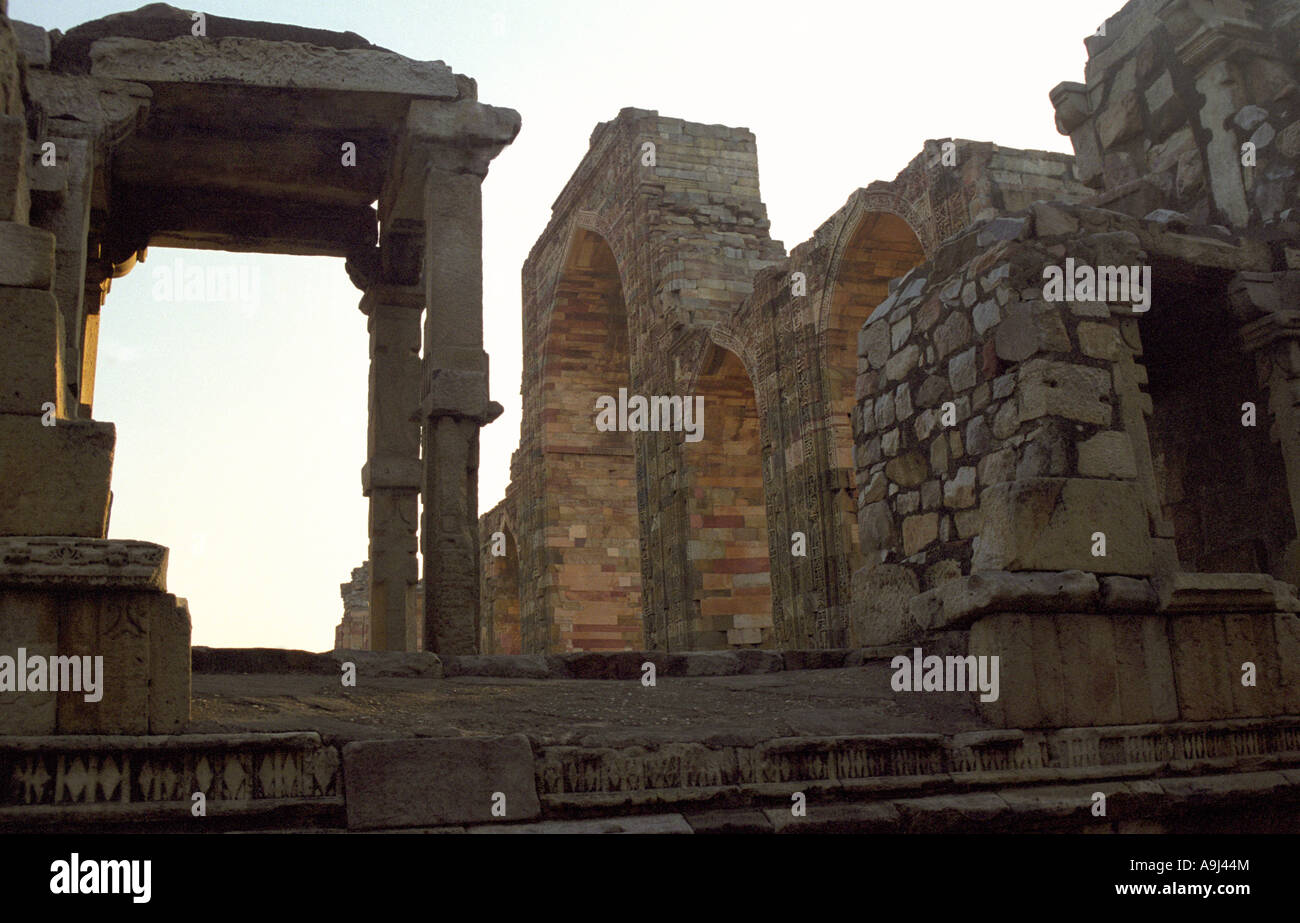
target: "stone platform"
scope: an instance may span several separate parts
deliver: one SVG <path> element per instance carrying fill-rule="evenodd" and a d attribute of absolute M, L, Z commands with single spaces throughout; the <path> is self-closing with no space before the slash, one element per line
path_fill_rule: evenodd
<path fill-rule="evenodd" d="M 628 832 L 1300 832 L 1300 716 L 1047 730 L 992 728 L 963 693 L 897 694 L 891 690 L 888 652 L 836 652 L 829 659 L 859 657 L 860 665 L 805 670 L 789 653 L 747 658 L 751 671 L 724 675 L 658 676 L 654 688 L 635 678 L 589 679 L 451 675 L 465 669 L 502 671 L 523 658 L 449 658 L 404 654 L 358 657 L 357 686 L 346 687 L 320 665 L 346 662 L 348 653 L 196 651 L 192 718 L 181 735 L 0 737 L 0 775 L 13 782 L 0 792 L 0 829 L 189 831 Z M 553 667 L 619 676 L 620 654 L 554 658 Z M 290 665 L 275 673 L 203 672 L 277 660 Z M 205 817 L 191 814 L 195 791 L 204 793 Z M 1105 817 L 1092 813 L 1098 791 L 1108 799 Z M 806 799 L 806 815 L 790 810 L 798 792 Z"/>

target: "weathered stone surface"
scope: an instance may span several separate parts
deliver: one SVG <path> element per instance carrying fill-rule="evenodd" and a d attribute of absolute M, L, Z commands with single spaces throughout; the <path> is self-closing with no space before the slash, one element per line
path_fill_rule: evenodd
<path fill-rule="evenodd" d="M 696 832 L 681 814 L 661 814 L 608 818 L 595 818 L 586 820 L 548 821 L 530 824 L 500 824 L 472 827 L 466 831 L 472 834 L 615 834 L 672 835 L 690 834 Z"/>
<path fill-rule="evenodd" d="M 1125 432 L 1104 431 L 1078 444 L 1078 471 L 1082 476 L 1100 478 L 1112 477 L 1127 479 L 1137 478 L 1137 469 L 1129 436 Z"/>
<path fill-rule="evenodd" d="M 338 649 L 323 653 L 267 648 L 215 648 L 197 646 L 192 649 L 193 670 L 197 673 L 301 673 L 339 677 L 345 663 L 351 663 L 356 669 L 358 684 L 363 684 L 367 679 L 383 677 L 413 677 L 436 679 L 443 675 L 443 664 L 435 653 L 420 651 L 375 651 Z"/>
<path fill-rule="evenodd" d="M 167 594 L 152 610 L 149 631 L 148 731 L 152 734 L 175 734 L 183 730 L 190 717 L 191 677 L 191 621 L 187 602 Z"/>
<path fill-rule="evenodd" d="M 21 648 L 29 658 L 48 657 L 58 654 L 58 624 L 61 601 L 57 595 L 37 589 L 0 586 L 0 655 L 17 659 Z M 14 691 L 0 693 L 0 735 L 48 735 L 56 732 L 56 694 L 49 692 Z"/>
<path fill-rule="evenodd" d="M 928 476 L 928 468 L 925 457 L 915 451 L 896 456 L 887 463 L 885 469 L 885 474 L 887 478 L 902 487 L 911 488 L 919 486 Z"/>
<path fill-rule="evenodd" d="M 1170 573 L 1153 577 L 1152 583 L 1159 597 L 1160 611 L 1183 612 L 1263 611 L 1271 611 L 1274 607 L 1275 598 L 1272 578 L 1263 574 L 1234 573 L 1203 574 L 1199 573 Z"/>
<path fill-rule="evenodd" d="M 115 539 L 96 539 L 41 536 L 37 537 L 0 537 L 0 585 L 86 589 L 102 587 L 165 591 L 168 556 L 167 548 L 152 543 Z"/>
<path fill-rule="evenodd" d="M 965 313 L 958 311 L 953 311 L 946 320 L 935 329 L 934 336 L 936 351 L 936 359 L 941 361 L 951 354 L 963 348 L 970 341 L 972 334 L 972 328 L 970 322 Z"/>
<path fill-rule="evenodd" d="M 0 414 L 0 535 L 56 535 L 101 538 L 106 534 L 109 504 L 109 486 L 115 439 L 113 424 L 78 420 L 61 420 L 54 426 L 43 426 L 39 416 Z"/>
<path fill-rule="evenodd" d="M 30 181 L 26 168 L 28 157 L 26 122 L 21 117 L 0 113 L 0 222 L 15 222 L 26 225 L 30 211 Z"/>
<path fill-rule="evenodd" d="M 1109 426 L 1112 416 L 1112 395 L 1110 375 L 1102 369 L 1040 359 L 1024 362 L 1018 374 L 1017 387 L 1019 418 L 1022 423 L 1045 415 L 1060 416 L 1073 421 Z"/>
<path fill-rule="evenodd" d="M 1137 488 L 1131 484 L 1087 479 L 1041 478 L 995 485 L 984 490 L 981 496 L 983 526 L 972 563 L 973 570 L 1087 570 L 1091 572 L 1143 576 L 1151 574 L 1152 554 L 1145 513 Z M 1098 531 L 1106 536 L 1106 557 L 1093 557 L 1092 550 Z"/>
<path fill-rule="evenodd" d="M 911 344 L 890 357 L 885 364 L 885 370 L 886 378 L 891 381 L 897 381 L 906 376 L 917 363 L 920 356 L 920 350 L 915 344 Z"/>
<path fill-rule="evenodd" d="M 708 811 L 688 814 L 684 817 L 695 834 L 750 834 L 775 832 L 772 824 L 759 809 L 736 809 L 730 810 Z"/>
<path fill-rule="evenodd" d="M 340 49 L 246 38 L 195 39 L 189 36 L 156 42 L 124 37 L 106 37 L 94 42 L 90 49 L 91 75 L 149 83 L 187 83 L 220 82 L 262 87 L 292 87 L 296 89 L 405 94 L 438 99 L 455 99 L 459 94 L 454 75 L 444 63 L 414 61 L 389 52 L 354 49 Z"/>
<path fill-rule="evenodd" d="M 905 518 L 902 525 L 903 547 L 903 553 L 910 556 L 938 539 L 939 519 L 937 513 L 926 513 Z"/>
<path fill-rule="evenodd" d="M 763 813 L 775 833 L 788 834 L 806 833 L 813 834 L 842 833 L 898 833 L 902 824 L 902 815 L 892 803 L 866 804 L 833 804 L 809 805 L 808 812 L 805 816 L 795 817 L 788 808 L 764 809 Z"/>
<path fill-rule="evenodd" d="M 57 415 L 65 416 L 62 346 L 64 342 L 63 315 L 58 310 L 53 294 L 47 291 L 34 289 L 0 289 L 0 343 L 4 343 L 9 351 L 0 367 L 0 413 L 37 415 L 45 414 L 45 404 L 53 404 Z"/>
<path fill-rule="evenodd" d="M 546 656 L 541 655 L 462 655 L 443 658 L 443 676 L 450 677 L 466 675 L 471 676 L 492 676 L 522 678 L 545 678 L 551 675 Z"/>
<path fill-rule="evenodd" d="M 516 735 L 498 738 L 427 739 L 353 742 L 342 749 L 348 823 L 350 829 L 374 829 L 530 820 L 541 812 L 534 780 L 532 749 L 526 736 Z M 492 808 L 496 793 L 504 794 L 505 814 L 494 818 Z"/>
<path fill-rule="evenodd" d="M 11 19 L 10 24 L 17 40 L 18 54 L 25 62 L 28 68 L 39 68 L 48 67 L 51 62 L 51 47 L 49 35 L 43 27 Z"/>
<path fill-rule="evenodd" d="M 167 594 L 154 592 L 99 590 L 91 593 L 69 594 L 59 612 L 59 654 L 73 656 L 103 658 L 99 701 L 87 701 L 85 693 L 71 692 L 58 694 L 58 727 L 61 734 L 143 734 L 149 732 L 151 628 L 154 623 L 175 616 L 175 598 Z M 170 653 L 175 653 L 175 635 L 162 639 L 162 647 Z M 173 676 L 185 667 L 170 657 L 165 665 L 173 670 Z M 174 718 L 176 706 L 174 701 L 165 716 Z M 174 687 L 163 695 L 169 699 L 175 692 Z"/>
<path fill-rule="evenodd" d="M 1020 573 L 988 571 L 955 578 L 941 585 L 938 594 L 939 607 L 931 613 L 931 621 L 920 626 L 931 631 L 964 627 L 979 616 L 993 611 L 1046 612 L 1089 611 L 1097 606 L 1099 598 L 1098 580 L 1094 574 L 1077 571 L 1054 573 Z"/>
<path fill-rule="evenodd" d="M 1118 576 L 1101 577 L 1101 607 L 1105 610 L 1131 612 L 1155 612 L 1158 604 L 1158 595 L 1149 580 Z"/>
<path fill-rule="evenodd" d="M 54 276 L 55 239 L 53 234 L 45 230 L 9 221 L 0 221 L 0 286 L 49 290 Z"/>
<path fill-rule="evenodd" d="M 913 570 L 896 565 L 880 565 L 874 568 L 863 568 L 853 574 L 854 595 L 853 643 L 864 646 L 888 644 L 912 638 L 918 627 L 912 620 L 908 608 L 910 602 L 920 591 L 919 581 Z"/>

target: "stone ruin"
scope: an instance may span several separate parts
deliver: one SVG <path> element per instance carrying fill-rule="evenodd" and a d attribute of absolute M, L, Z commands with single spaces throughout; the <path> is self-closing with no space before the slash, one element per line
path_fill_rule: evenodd
<path fill-rule="evenodd" d="M 193 789 L 239 811 L 243 826 L 476 829 L 502 823 L 481 793 L 506 792 L 520 827 L 571 830 L 617 815 L 619 829 L 677 831 L 1097 829 L 1088 796 L 1101 785 L 1122 809 L 1109 830 L 1296 829 L 1300 811 L 1300 209 L 1300 1 L 1132 0 L 1089 39 L 1084 83 L 1060 83 L 1050 96 L 1073 156 L 957 139 L 930 140 L 894 180 L 869 183 L 791 252 L 769 237 L 752 132 L 627 109 L 600 125 L 523 267 L 523 419 L 505 500 L 476 516 L 477 432 L 495 417 L 482 346 L 479 185 L 492 158 L 520 127 L 515 113 L 477 103 L 472 80 L 338 33 L 208 17 L 206 37 L 191 34 L 191 16 L 160 4 L 56 34 L 0 19 L 0 352 L 0 651 L 103 651 L 113 683 L 96 709 L 63 694 L 1 698 L 0 745 L 0 777 L 14 779 L 0 821 L 67 800 L 71 765 L 91 794 L 62 816 L 183 827 L 170 813 Z M 189 612 L 165 587 L 165 548 L 106 538 L 113 426 L 92 420 L 95 344 L 103 295 L 153 244 L 345 256 L 371 323 L 370 425 L 363 484 L 370 501 L 370 560 L 352 574 L 333 653 L 193 650 L 196 714 L 191 716 Z M 381 733 L 293 713 L 265 719 L 220 703 L 225 674 L 335 683 L 342 663 L 392 695 Z M 1001 661 L 1000 696 L 968 687 L 945 706 L 913 706 L 889 673 L 920 649 L 961 662 Z M 657 669 L 664 711 L 639 723 L 610 696 L 611 681 L 643 681 Z M 793 787 L 826 800 L 816 818 L 790 819 Z M 775 726 L 731 695 L 769 693 Z M 339 168 L 339 145 L 357 143 L 358 169 Z M 719 727 L 698 727 L 700 704 L 719 710 Z M 826 717 L 781 708 L 823 702 Z M 877 712 L 844 718 L 865 697 Z M 416 533 L 427 565 L 417 584 Z"/>
<path fill-rule="evenodd" d="M 1300 4 L 1195 3 L 1129 2 L 1088 45 L 1086 80 L 1052 89 L 1058 130 L 1071 136 L 1075 157 L 956 139 L 932 141 L 891 181 L 868 184 L 790 254 L 768 236 L 752 133 L 629 109 L 599 127 L 524 267 L 524 415 L 507 498 L 481 518 L 483 650 L 561 651 L 857 648 L 948 637 L 977 654 L 1003 653 L 1005 696 L 988 714 L 1005 727 L 1088 725 L 1287 714 L 1300 711 L 1300 638 L 1293 585 L 1300 581 L 1300 302 L 1300 216 L 1295 169 L 1300 168 Z M 703 395 L 705 438 L 693 444 L 679 432 L 598 432 L 593 402 L 620 385 L 633 395 Z M 1044 280 L 1065 264 L 1133 269 L 1133 294 L 1099 299 L 1072 287 L 1053 299 Z M 1229 675 L 1247 660 L 1272 679 L 1247 689 Z M 504 533 L 510 553 L 492 559 L 489 538 Z M 639 158 L 644 144 L 655 146 L 655 167 Z M 1141 267 L 1154 280 L 1139 294 Z"/>
<path fill-rule="evenodd" d="M 189 718 L 190 620 L 185 603 L 165 591 L 167 549 L 152 543 L 107 539 L 115 428 L 92 417 L 98 328 L 110 282 L 130 271 L 152 245 L 345 257 L 370 324 L 369 427 L 363 488 L 370 501 L 372 647 L 415 648 L 408 611 L 415 599 L 418 503 L 423 496 L 424 555 L 433 575 L 425 599 L 430 650 L 473 653 L 477 602 L 477 430 L 501 411 L 487 395 L 487 357 L 482 348 L 480 184 L 493 157 L 517 135 L 518 114 L 477 102 L 475 83 L 439 62 L 415 62 L 348 34 L 207 16 L 201 27 L 192 14 L 158 4 L 84 24 L 63 35 L 5 20 L 0 32 L 0 206 L 3 379 L 0 385 L 0 648 L 47 654 L 81 648 L 103 651 L 112 682 L 97 709 L 83 709 L 72 695 L 25 696 L 4 708 L 9 733 L 176 731 Z"/>

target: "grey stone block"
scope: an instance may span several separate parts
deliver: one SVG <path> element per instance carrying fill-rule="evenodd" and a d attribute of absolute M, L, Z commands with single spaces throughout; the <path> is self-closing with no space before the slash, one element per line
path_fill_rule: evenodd
<path fill-rule="evenodd" d="M 531 745 L 524 734 L 498 738 L 436 738 L 353 742 L 343 748 L 344 782 L 347 822 L 350 829 L 372 829 L 434 826 L 530 820 L 540 815 Z M 495 794 L 505 795 L 505 816 L 492 816 Z"/>

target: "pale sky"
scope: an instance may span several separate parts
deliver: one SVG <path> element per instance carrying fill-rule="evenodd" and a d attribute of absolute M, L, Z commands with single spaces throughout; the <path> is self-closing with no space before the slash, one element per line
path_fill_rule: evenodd
<path fill-rule="evenodd" d="M 484 185 L 484 315 L 492 394 L 506 413 L 482 432 L 480 513 L 502 498 L 520 432 L 521 264 L 550 218 L 550 206 L 586 152 L 592 129 L 629 105 L 696 122 L 747 127 L 756 134 L 762 189 L 774 236 L 789 248 L 806 239 L 861 185 L 894 178 L 929 138 L 960 137 L 1012 147 L 1070 152 L 1069 139 L 1056 133 L 1048 93 L 1058 82 L 1083 80 L 1084 38 L 1123 5 L 1123 0 L 929 0 L 925 2 L 684 2 L 393 0 L 304 4 L 265 0 L 214 0 L 205 13 L 352 32 L 415 60 L 440 60 L 478 81 L 480 101 L 519 110 L 524 125 L 518 139 L 494 161 Z M 94 417 L 117 424 L 111 537 L 150 540 L 171 548 L 168 589 L 190 601 L 195 645 L 329 649 L 342 609 L 338 586 L 367 555 L 366 508 L 358 475 L 365 456 L 367 333 L 341 259 L 152 249 L 147 262 L 113 284 L 102 319 Z M 64 30 L 132 5 L 93 0 L 10 0 L 10 17 Z M 179 264 L 243 275 L 244 290 L 217 302 L 168 298 L 160 280 L 176 273 Z"/>

